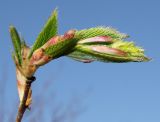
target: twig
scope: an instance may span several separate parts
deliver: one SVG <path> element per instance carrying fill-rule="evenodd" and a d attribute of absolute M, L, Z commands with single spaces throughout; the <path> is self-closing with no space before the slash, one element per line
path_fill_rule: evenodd
<path fill-rule="evenodd" d="M 35 78 L 33 75 L 31 78 L 27 78 L 27 80 L 25 86 L 24 93 L 22 101 L 21 101 L 18 109 L 18 113 L 16 118 L 16 122 L 21 122 L 22 119 L 25 111 L 28 107 L 27 105 L 26 107 L 26 103 L 30 88 L 32 83 L 35 79 Z"/>

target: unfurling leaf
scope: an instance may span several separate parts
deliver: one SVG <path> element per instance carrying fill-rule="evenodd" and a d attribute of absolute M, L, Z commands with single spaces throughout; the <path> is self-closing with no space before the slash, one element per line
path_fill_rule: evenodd
<path fill-rule="evenodd" d="M 54 44 L 49 44 L 51 45 L 46 48 L 45 49 L 45 54 L 46 54 L 52 57 L 53 58 L 57 58 L 64 55 L 68 54 L 76 44 L 77 42 L 75 37 L 74 39 L 75 31 L 73 30 L 71 30 L 69 31 L 62 36 L 57 37 L 57 39 L 55 42 L 54 38 L 47 42 L 52 43 Z M 45 48 L 45 45 L 44 46 Z"/>
<path fill-rule="evenodd" d="M 95 61 L 110 62 L 115 62 L 119 63 L 126 62 L 140 62 L 149 61 L 150 59 L 145 56 L 142 48 L 138 47 L 132 42 L 128 42 L 124 39 L 128 38 L 128 35 L 121 33 L 114 29 L 109 27 L 101 27 L 103 26 L 91 28 L 78 31 L 79 30 L 70 30 L 63 35 L 56 34 L 58 33 L 57 9 L 55 9 L 53 13 L 49 18 L 41 32 L 39 34 L 35 42 L 31 48 L 25 44 L 25 41 L 19 37 L 18 33 L 12 25 L 10 28 L 10 32 L 15 51 L 11 53 L 16 66 L 16 71 L 18 91 L 20 100 L 20 104 L 16 121 L 19 122 L 22 118 L 25 111 L 30 105 L 32 101 L 32 97 L 31 84 L 35 79 L 34 75 L 39 67 L 46 64 L 52 60 L 63 56 L 67 56 L 77 61 L 88 63 Z"/>
<path fill-rule="evenodd" d="M 72 51 L 72 50 L 75 46 L 77 42 L 78 41 L 74 38 L 75 32 L 75 30 L 71 30 L 67 32 L 64 35 L 60 36 L 55 36 L 53 37 L 48 41 L 40 48 L 35 51 L 34 52 L 30 60 L 30 64 L 40 66 L 45 64 L 49 62 L 50 60 L 58 58 L 64 55 L 66 55 L 70 52 Z"/>
<path fill-rule="evenodd" d="M 121 33 L 114 29 L 110 27 L 93 27 L 95 28 L 91 28 L 82 30 L 76 32 L 75 37 L 79 38 L 81 41 L 81 39 L 85 39 L 94 37 L 99 36 L 110 36 L 108 37 L 123 39 L 128 37 L 128 35 Z"/>
<path fill-rule="evenodd" d="M 22 63 L 21 49 L 21 41 L 18 33 L 15 27 L 14 26 L 10 26 L 10 34 L 14 48 L 14 53 L 15 55 L 13 56 L 16 56 L 16 61 L 17 59 L 20 66 Z"/>
<path fill-rule="evenodd" d="M 50 39 L 54 36 L 57 35 L 58 31 L 58 26 L 57 13 L 57 9 L 55 9 L 53 13 L 49 18 L 44 27 L 38 36 L 33 46 L 29 55 L 30 58 L 31 56 L 35 50 L 41 47 L 42 46 Z"/>
<path fill-rule="evenodd" d="M 108 44 L 113 43 L 113 39 L 111 37 L 107 36 L 96 36 L 98 37 L 93 37 L 82 40 L 81 40 L 77 43 L 82 44 L 95 44 L 100 43 L 98 44 L 103 43 L 107 43 L 105 44 L 110 43 Z"/>
<path fill-rule="evenodd" d="M 111 48 L 103 45 L 98 46 L 92 45 L 87 46 L 85 45 L 81 45 L 77 46 L 73 52 L 68 55 L 70 57 L 74 59 L 81 60 L 79 61 L 88 60 L 92 61 L 96 60 L 94 61 L 112 62 L 139 62 L 148 61 L 149 59 L 145 56 L 140 54 L 140 55 L 133 56 L 126 52 L 115 48 Z"/>
<path fill-rule="evenodd" d="M 94 30 L 97 30 L 96 29 L 94 28 L 87 29 L 92 31 L 88 31 L 86 29 L 86 33 L 82 31 L 79 31 L 79 34 L 82 35 L 78 38 L 82 37 L 83 38 L 79 40 L 76 46 L 73 50 L 68 56 L 75 60 L 83 62 L 101 61 L 106 62 L 141 62 L 151 60 L 144 55 L 144 51 L 142 48 L 135 46 L 136 45 L 132 42 L 128 42 L 124 41 L 124 38 L 128 37 L 126 36 L 122 35 L 118 32 L 112 29 L 110 31 L 110 28 L 107 28 L 107 31 L 103 31 L 106 29 L 104 28 L 98 28 L 97 31 Z M 90 33 L 88 32 L 93 32 L 93 33 L 88 34 Z M 78 33 L 77 31 L 76 35 Z"/>

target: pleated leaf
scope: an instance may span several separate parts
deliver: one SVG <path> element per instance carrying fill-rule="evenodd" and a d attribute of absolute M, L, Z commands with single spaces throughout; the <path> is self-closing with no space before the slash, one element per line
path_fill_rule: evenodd
<path fill-rule="evenodd" d="M 44 27 L 38 36 L 31 50 L 29 57 L 31 57 L 31 56 L 35 50 L 39 48 L 45 44 L 49 39 L 56 35 L 57 35 L 58 31 L 58 26 L 57 13 L 57 9 L 55 9 L 53 13 L 49 18 Z"/>
<path fill-rule="evenodd" d="M 88 55 L 85 53 L 79 50 L 75 50 L 67 56 L 70 58 L 71 58 L 76 61 L 87 63 L 89 63 L 95 60 L 96 59 L 94 59 L 89 55 Z"/>
<path fill-rule="evenodd" d="M 57 58 L 63 55 L 67 55 L 72 49 L 76 44 L 76 39 L 68 39 L 64 40 L 60 40 L 55 44 L 45 49 L 45 54 L 53 58 Z"/>
<path fill-rule="evenodd" d="M 78 31 L 76 33 L 75 37 L 79 38 L 80 40 L 83 39 L 89 38 L 97 36 L 109 36 L 113 38 L 116 38 L 123 39 L 128 37 L 128 35 L 121 33 L 114 29 L 109 27 L 94 27 L 96 28 L 91 28 Z"/>
<path fill-rule="evenodd" d="M 10 26 L 10 34 L 12 41 L 14 49 L 14 55 L 16 56 L 16 60 L 17 59 L 19 64 L 21 65 L 22 63 L 21 49 L 21 40 L 17 31 L 15 27 L 14 26 Z"/>
<path fill-rule="evenodd" d="M 116 48 L 112 47 L 112 45 L 109 46 L 105 45 L 77 45 L 74 49 L 74 51 L 68 55 L 70 57 L 74 59 L 81 60 L 83 61 L 83 59 L 92 61 L 96 60 L 94 61 L 112 62 L 138 62 L 149 61 L 149 58 L 146 57 L 143 52 L 141 48 L 137 47 L 132 47 L 129 51 L 129 48 L 127 48 L 127 50 L 120 48 L 121 47 Z M 127 42 L 126 44 L 128 44 Z M 114 44 L 113 46 L 115 46 Z"/>
<path fill-rule="evenodd" d="M 135 45 L 134 42 L 120 41 L 116 41 L 116 42 L 111 44 L 110 47 L 114 48 L 119 49 L 128 53 L 128 55 L 133 56 L 144 56 L 144 49 L 142 49 L 142 48 Z"/>
<path fill-rule="evenodd" d="M 109 36 L 95 36 L 97 37 L 93 37 L 85 39 L 78 41 L 78 44 L 89 44 L 87 45 L 92 44 L 110 44 L 114 42 L 114 40 Z"/>

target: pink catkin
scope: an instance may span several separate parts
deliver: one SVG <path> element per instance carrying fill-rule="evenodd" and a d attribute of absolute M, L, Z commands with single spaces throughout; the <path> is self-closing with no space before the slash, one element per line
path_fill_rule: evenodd
<path fill-rule="evenodd" d="M 112 42 L 112 38 L 108 36 L 96 36 L 98 37 L 94 37 L 86 39 L 79 41 L 79 43 L 85 43 L 98 42 L 110 42 L 111 43 Z"/>
<path fill-rule="evenodd" d="M 74 37 L 76 30 L 70 30 L 64 34 L 63 38 L 68 39 L 70 39 Z"/>
<path fill-rule="evenodd" d="M 57 43 L 59 39 L 59 36 L 56 36 L 52 38 L 47 42 L 49 45 L 53 45 Z"/>
<path fill-rule="evenodd" d="M 33 54 L 30 60 L 30 64 L 32 65 L 36 63 L 35 62 L 39 61 L 44 55 L 44 52 L 42 48 L 41 48 L 37 50 L 33 53 Z"/>
<path fill-rule="evenodd" d="M 46 55 L 42 55 L 44 56 L 40 59 L 31 63 L 34 65 L 40 66 L 43 65 L 47 63 L 51 60 L 52 60 L 52 58 Z"/>
<path fill-rule="evenodd" d="M 126 56 L 127 54 L 127 53 L 118 49 L 106 47 L 107 46 L 92 46 L 92 48 L 91 46 L 92 50 L 97 51 L 95 52 L 106 53 L 120 56 Z"/>
<path fill-rule="evenodd" d="M 41 49 L 38 49 L 38 50 L 34 52 L 33 57 L 33 58 L 35 61 L 41 59 L 42 58 L 44 54 L 43 49 L 39 48 Z"/>
<path fill-rule="evenodd" d="M 75 34 L 75 30 L 70 30 L 63 35 L 59 36 L 55 36 L 53 37 L 42 46 L 43 49 L 45 49 L 51 46 L 56 44 L 60 41 L 62 41 L 73 38 Z"/>

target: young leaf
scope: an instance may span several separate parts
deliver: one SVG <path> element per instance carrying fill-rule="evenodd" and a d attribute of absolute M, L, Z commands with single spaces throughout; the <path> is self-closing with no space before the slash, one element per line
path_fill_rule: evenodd
<path fill-rule="evenodd" d="M 72 59 L 80 62 L 89 63 L 95 60 L 90 56 L 80 51 L 76 50 L 72 51 L 74 52 L 69 53 L 69 55 L 66 55 L 71 58 L 72 58 Z"/>
<path fill-rule="evenodd" d="M 21 41 L 17 31 L 15 27 L 11 26 L 10 27 L 10 33 L 12 41 L 14 47 L 15 55 L 17 59 L 19 64 L 21 65 L 22 63 L 21 48 Z"/>
<path fill-rule="evenodd" d="M 40 48 L 34 51 L 34 52 L 31 58 L 30 59 L 30 64 L 38 66 L 41 66 L 56 58 L 60 57 L 64 55 L 66 55 L 73 49 L 77 42 L 77 41 L 74 37 L 75 33 L 75 30 L 71 30 L 67 31 L 64 35 L 59 36 L 55 36 L 53 37 L 48 41 Z"/>
<path fill-rule="evenodd" d="M 92 61 L 97 60 L 95 61 L 112 62 L 139 62 L 151 60 L 144 55 L 144 51 L 142 48 L 135 46 L 136 45 L 132 42 L 127 42 L 123 40 L 129 36 L 121 33 L 112 28 L 106 27 L 95 27 L 97 28 L 93 28 L 77 31 L 76 30 L 75 37 L 79 39 L 77 44 L 76 46 L 70 54 L 68 54 L 68 56 L 75 60 L 82 61 L 82 62 L 87 60 L 88 61 Z"/>
<path fill-rule="evenodd" d="M 52 57 L 53 58 L 57 58 L 63 55 L 65 55 L 69 53 L 75 45 L 76 44 L 76 40 L 74 39 L 66 39 L 64 40 L 60 40 L 55 44 L 45 49 L 45 54 Z"/>
<path fill-rule="evenodd" d="M 101 44 L 105 43 L 106 44 L 110 44 L 114 42 L 114 40 L 109 36 L 95 36 L 97 37 L 93 37 L 85 39 L 78 41 L 78 44 Z"/>
<path fill-rule="evenodd" d="M 115 38 L 123 39 L 128 37 L 128 35 L 121 33 L 114 29 L 109 27 L 94 27 L 96 28 L 92 28 L 81 30 L 76 32 L 75 37 L 79 38 L 80 40 L 83 39 L 89 38 L 97 36 L 109 36 L 114 39 Z"/>
<path fill-rule="evenodd" d="M 53 13 L 49 18 L 44 27 L 38 36 L 33 46 L 29 55 L 29 59 L 30 58 L 34 51 L 39 48 L 43 45 L 52 37 L 56 35 L 57 35 L 58 30 L 58 26 L 57 13 L 57 9 L 55 9 Z"/>
<path fill-rule="evenodd" d="M 129 42 L 121 42 L 124 44 L 118 44 L 116 47 L 115 45 L 117 44 L 106 45 L 85 45 L 80 44 L 75 47 L 73 52 L 71 52 L 68 56 L 74 59 L 78 59 L 76 60 L 82 59 L 93 60 L 107 62 L 140 62 L 147 61 L 151 60 L 147 58 L 144 54 L 143 50 L 141 48 L 134 46 L 133 45 L 127 48 L 124 47 L 127 47 Z M 118 45 L 123 45 L 123 47 L 119 46 Z"/>

